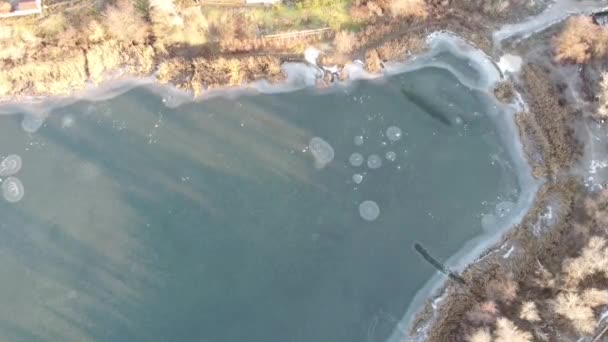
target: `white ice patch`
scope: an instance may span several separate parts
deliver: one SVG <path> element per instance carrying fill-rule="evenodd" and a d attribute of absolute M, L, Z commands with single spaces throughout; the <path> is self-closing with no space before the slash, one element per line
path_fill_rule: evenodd
<path fill-rule="evenodd" d="M 503 259 L 505 259 L 509 258 L 513 251 L 514 251 L 515 247 L 514 246 L 510 246 L 512 247 L 504 254 L 502 255 Z"/>
<path fill-rule="evenodd" d="M 592 160 L 590 165 L 589 168 L 589 173 L 592 174 L 596 174 L 598 170 L 598 169 L 602 169 L 608 167 L 608 161 L 602 160 L 603 161 L 596 160 Z"/>
<path fill-rule="evenodd" d="M 497 63 L 499 67 L 503 73 L 518 73 L 521 69 L 523 63 L 521 57 L 516 55 L 508 54 L 504 54 L 506 55 L 501 56 L 499 62 Z"/>
<path fill-rule="evenodd" d="M 62 118 L 62 120 L 61 127 L 65 129 L 68 128 L 72 127 L 74 124 L 74 119 L 71 115 L 67 115 Z"/>
<path fill-rule="evenodd" d="M 320 54 L 319 50 L 313 47 L 309 47 L 305 50 L 304 55 L 305 60 L 311 64 L 316 66 L 318 57 Z"/>

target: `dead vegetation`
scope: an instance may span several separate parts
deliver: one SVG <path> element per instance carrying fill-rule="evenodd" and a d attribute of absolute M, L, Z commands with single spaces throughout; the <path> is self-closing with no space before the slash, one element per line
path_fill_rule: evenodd
<path fill-rule="evenodd" d="M 445 313 L 443 325 L 436 325 L 442 333 L 430 335 L 429 341 L 445 341 L 444 336 L 453 336 L 449 341 L 488 342 L 513 342 L 577 340 L 581 337 L 592 337 L 602 328 L 598 323 L 601 315 L 608 311 L 608 237 L 604 224 L 608 219 L 608 190 L 603 190 L 575 202 L 573 220 L 564 222 L 560 229 L 546 242 L 555 241 L 544 247 L 535 247 L 545 251 L 536 255 L 532 253 L 523 255 L 516 262 L 499 264 L 489 261 L 484 273 L 479 273 L 477 281 L 469 280 L 470 286 L 478 286 L 486 290 L 473 297 L 461 296 L 457 300 L 465 306 L 457 306 L 462 313 Z M 577 225 L 585 225 L 587 230 L 573 229 Z M 466 307 L 467 297 L 474 303 Z M 448 335 L 448 320 L 452 327 Z"/>
<path fill-rule="evenodd" d="M 598 99 L 599 103 L 598 108 L 598 114 L 603 117 L 608 117 L 608 72 L 603 72 L 599 86 L 600 87 L 598 95 Z"/>
<path fill-rule="evenodd" d="M 233 85 L 263 77 L 275 79 L 280 72 L 278 58 L 258 58 L 261 54 L 289 56 L 302 53 L 306 47 L 322 40 L 333 40 L 338 58 L 333 59 L 344 62 L 384 37 L 397 27 L 401 28 L 428 19 L 429 13 L 425 0 L 304 0 L 263 9 L 253 7 L 233 8 L 215 8 L 196 6 L 194 2 L 166 0 L 105 0 L 92 5 L 86 2 L 77 2 L 69 6 L 61 6 L 39 18 L 33 17 L 5 20 L 0 28 L 0 67 L 4 70 L 0 80 L 0 96 L 64 94 L 84 86 L 85 82 L 99 83 L 109 76 L 130 75 L 147 75 L 159 70 L 161 82 L 175 81 L 181 87 L 200 93 L 201 89 Z M 267 39 L 264 34 L 319 27 L 319 25 L 331 26 L 337 34 L 304 36 L 293 39 Z M 381 61 L 407 51 L 419 49 L 423 44 L 421 40 L 409 47 L 399 43 L 371 52 L 378 59 L 374 66 L 378 68 Z M 28 76 L 37 81 L 26 85 Z M 179 67 L 175 63 L 186 63 Z M 67 67 L 70 62 L 78 63 Z"/>
<path fill-rule="evenodd" d="M 581 15 L 569 18 L 563 30 L 553 41 L 555 57 L 556 61 L 561 62 L 585 63 L 592 59 L 599 58 L 604 58 L 608 56 L 608 28 L 602 27 L 594 23 L 591 17 Z"/>

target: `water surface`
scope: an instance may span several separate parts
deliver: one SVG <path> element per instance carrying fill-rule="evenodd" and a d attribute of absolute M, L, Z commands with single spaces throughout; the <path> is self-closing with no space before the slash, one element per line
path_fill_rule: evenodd
<path fill-rule="evenodd" d="M 220 97 L 168 109 L 160 96 L 142 87 L 102 102 L 83 101 L 55 109 L 37 130 L 38 121 L 21 114 L 0 117 L 0 157 L 16 154 L 22 158 L 22 168 L 15 174 L 24 186 L 24 198 L 14 203 L 0 198 L 0 339 L 8 341 L 70 341 L 349 342 L 386 340 L 420 288 L 435 272 L 411 248 L 416 240 L 444 260 L 482 231 L 481 219 L 503 201 L 516 202 L 519 192 L 516 174 L 500 136 L 488 114 L 501 115 L 495 103 L 482 92 L 467 87 L 446 69 L 431 66 L 395 76 L 383 82 L 363 81 L 319 95 L 307 89 L 281 94 L 249 95 L 231 99 Z M 308 145 L 317 136 L 332 147 L 333 157 L 319 164 Z M 362 219 L 360 206 L 366 201 L 374 201 L 380 212 L 372 219 Z M 460 59 L 443 54 L 439 60 L 476 77 Z M 380 156 L 382 165 L 370 167 L 370 154 Z M 351 154 L 358 153 L 365 159 L 352 165 Z"/>

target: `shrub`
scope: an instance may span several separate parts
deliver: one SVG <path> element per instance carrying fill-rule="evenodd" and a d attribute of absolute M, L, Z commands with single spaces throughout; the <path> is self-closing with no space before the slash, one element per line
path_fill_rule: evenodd
<path fill-rule="evenodd" d="M 513 278 L 512 275 L 508 274 L 504 278 L 502 277 L 495 279 L 491 280 L 487 285 L 486 290 L 488 297 L 499 301 L 505 303 L 509 304 L 516 298 L 519 287 L 517 283 Z"/>
<path fill-rule="evenodd" d="M 497 327 L 495 333 L 495 342 L 533 342 L 533 337 L 531 333 L 520 329 L 511 321 L 505 318 L 499 318 L 496 325 Z"/>
<path fill-rule="evenodd" d="M 357 42 L 357 38 L 355 33 L 347 31 L 340 31 L 335 35 L 334 40 L 334 44 L 338 52 L 343 53 L 351 53 L 356 46 Z"/>
<path fill-rule="evenodd" d="M 426 19 L 428 15 L 427 7 L 424 0 L 392 0 L 390 4 L 390 11 L 393 16 L 398 17 L 413 17 L 417 18 Z"/>
<path fill-rule="evenodd" d="M 147 24 L 137 13 L 133 5 L 127 0 L 118 0 L 115 5 L 110 6 L 106 9 L 105 14 L 106 18 L 104 22 L 108 33 L 113 37 L 121 41 L 131 43 L 143 43 L 147 40 L 149 32 L 149 28 Z"/>
<path fill-rule="evenodd" d="M 555 300 L 553 307 L 556 313 L 565 317 L 571 321 L 574 327 L 579 333 L 590 334 L 595 330 L 595 323 L 593 311 L 591 307 L 586 305 L 580 295 L 576 293 L 560 293 Z"/>
<path fill-rule="evenodd" d="M 531 322 L 537 322 L 541 320 L 540 316 L 539 316 L 537 307 L 535 303 L 531 301 L 528 301 L 523 303 L 520 311 L 520 318 Z"/>
<path fill-rule="evenodd" d="M 581 281 L 587 277 L 599 273 L 603 273 L 606 277 L 608 270 L 608 250 L 606 247 L 607 242 L 603 237 L 595 236 L 589 240 L 588 245 L 583 248 L 580 256 L 575 258 L 569 258 L 564 261 L 562 265 L 562 269 L 565 275 L 565 284 L 571 288 L 576 287 Z"/>
<path fill-rule="evenodd" d="M 604 57 L 608 52 L 608 30 L 595 24 L 591 17 L 581 15 L 570 18 L 562 31 L 553 41 L 555 57 L 556 61 L 561 62 L 585 63 L 590 59 L 594 57 Z"/>
<path fill-rule="evenodd" d="M 608 116 L 608 72 L 605 72 L 602 74 L 602 78 L 600 82 L 600 89 L 598 99 L 599 97 L 599 106 L 598 111 L 599 115 L 604 116 L 604 117 Z"/>
<path fill-rule="evenodd" d="M 476 331 L 471 335 L 467 337 L 467 341 L 470 342 L 492 342 L 492 337 L 488 329 L 487 328 L 483 328 Z"/>

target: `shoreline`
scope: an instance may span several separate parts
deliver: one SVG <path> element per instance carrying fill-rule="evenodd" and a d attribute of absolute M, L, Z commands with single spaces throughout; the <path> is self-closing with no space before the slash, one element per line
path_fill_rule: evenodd
<path fill-rule="evenodd" d="M 352 62 L 341 70 L 346 71 L 349 77 L 344 80 L 338 80 L 320 88 L 315 81 L 320 78 L 311 78 L 299 84 L 289 81 L 298 78 L 298 72 L 313 73 L 320 68 L 305 62 L 286 65 L 295 65 L 295 75 L 291 79 L 288 70 L 282 83 L 272 83 L 258 81 L 240 86 L 213 90 L 200 97 L 195 97 L 193 93 L 184 91 L 171 86 L 159 85 L 154 77 L 140 78 L 114 79 L 103 83 L 98 86 L 93 85 L 68 96 L 46 98 L 40 97 L 35 99 L 35 110 L 31 110 L 32 103 L 17 101 L 0 103 L 0 115 L 13 111 L 28 109 L 29 113 L 42 118 L 55 109 L 80 101 L 103 101 L 120 95 L 138 87 L 144 87 L 164 98 L 168 107 L 176 107 L 186 102 L 201 101 L 218 96 L 224 96 L 230 98 L 248 94 L 286 92 L 309 88 L 321 93 L 341 89 L 361 80 L 382 82 L 386 77 L 426 67 L 446 68 L 463 82 L 468 87 L 486 92 L 492 97 L 492 86 L 506 79 L 495 61 L 489 55 L 454 32 L 438 31 L 430 34 L 426 38 L 428 51 L 403 62 L 391 61 L 386 63 L 383 73 L 375 74 L 367 72 L 362 63 Z M 482 255 L 497 246 L 504 234 L 508 232 L 532 209 L 531 204 L 540 185 L 537 181 L 533 187 L 523 186 L 525 181 L 529 186 L 533 175 L 529 169 L 528 180 L 521 179 L 522 174 L 518 172 L 518 182 L 522 188 L 522 192 L 514 210 L 515 217 L 491 232 L 485 232 L 469 241 L 450 257 L 446 264 L 459 271 L 467 268 Z M 446 49 L 466 60 L 474 60 L 477 65 L 475 69 L 486 79 L 481 82 L 483 86 L 468 84 L 463 80 L 465 76 L 445 65 L 429 63 L 427 59 L 432 59 L 433 55 Z M 442 275 L 436 275 L 426 281 L 425 287 L 420 289 L 394 332 L 405 331 L 404 322 L 408 328 L 424 307 L 423 302 L 445 285 L 446 281 Z M 512 134 L 516 133 L 515 113 L 524 107 L 523 103 L 500 104 L 496 99 L 495 104 L 503 106 L 502 111 L 509 111 L 509 117 L 502 117 L 496 114 L 492 115 L 496 125 L 507 125 Z M 523 147 L 520 142 L 514 146 L 508 145 L 512 159 L 518 155 L 525 161 Z M 494 75 L 490 75 L 483 67 L 493 69 Z M 395 334 L 389 341 L 397 338 Z M 502 139 L 507 143 L 503 135 Z"/>

